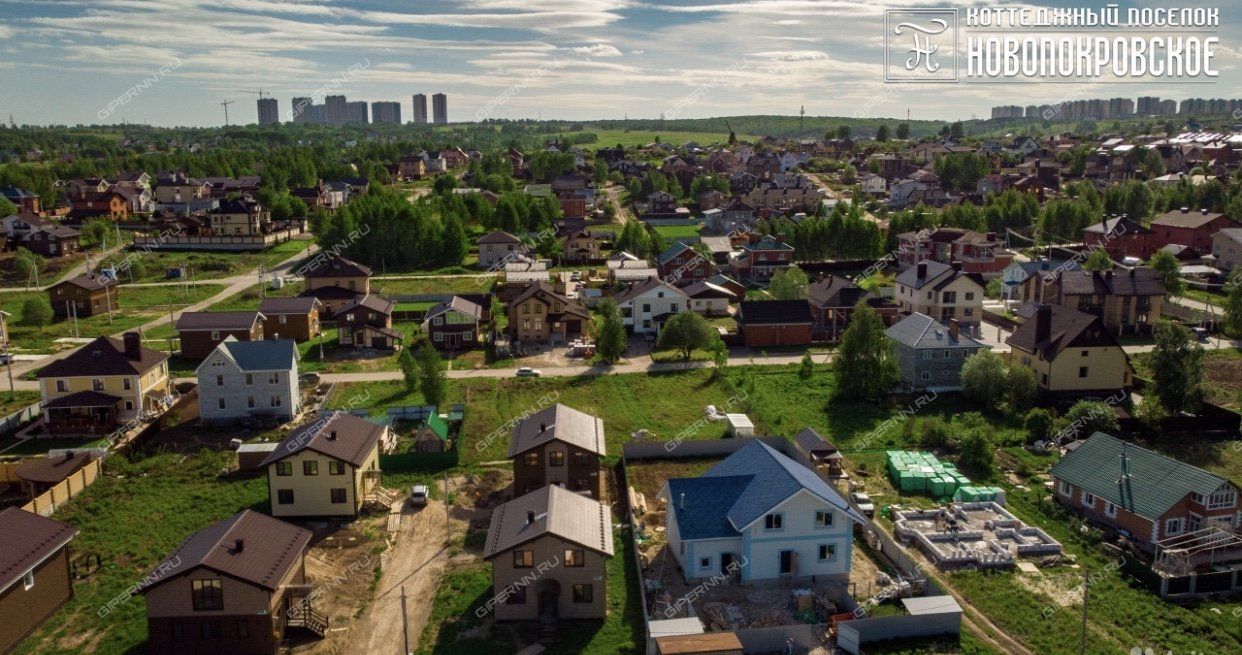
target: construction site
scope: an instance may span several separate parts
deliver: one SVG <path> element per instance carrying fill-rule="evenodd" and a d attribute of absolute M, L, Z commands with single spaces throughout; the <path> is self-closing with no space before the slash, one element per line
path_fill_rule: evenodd
<path fill-rule="evenodd" d="M 941 508 L 926 510 L 898 510 L 893 512 L 894 532 L 903 543 L 916 545 L 938 568 L 946 570 L 968 567 L 977 568 L 1000 568 L 1014 566 L 1019 557 L 1043 559 L 1060 556 L 1062 545 L 1040 528 L 1027 526 L 995 501 L 957 503 Z"/>
<path fill-rule="evenodd" d="M 1242 538 L 1236 533 L 1213 526 L 1199 530 L 1166 538 L 1157 543 L 1151 570 L 1158 576 L 1159 592 L 1162 597 L 1187 599 L 1212 595 L 1228 595 L 1242 592 Z"/>

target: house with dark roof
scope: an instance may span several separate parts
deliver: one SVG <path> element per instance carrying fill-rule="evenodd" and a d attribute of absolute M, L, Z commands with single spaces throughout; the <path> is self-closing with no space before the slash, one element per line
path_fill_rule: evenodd
<path fill-rule="evenodd" d="M 1212 252 L 1212 236 L 1224 229 L 1242 227 L 1236 220 L 1224 214 L 1203 209 L 1196 211 L 1184 207 L 1166 213 L 1153 220 L 1150 227 L 1157 241 L 1163 245 L 1176 244 L 1186 246 L 1194 255 L 1202 255 Z"/>
<path fill-rule="evenodd" d="M 853 525 L 867 520 L 852 509 L 840 494 L 816 473 L 759 440 L 751 441 L 697 478 L 671 478 L 661 489 L 658 496 L 668 504 L 665 522 L 669 549 L 687 581 L 722 576 L 743 583 L 810 580 L 813 576 L 817 582 L 849 580 Z"/>
<path fill-rule="evenodd" d="M 335 318 L 338 329 L 338 344 L 358 349 L 400 350 L 404 341 L 404 334 L 393 328 L 392 315 L 396 303 L 373 294 L 361 297 L 350 303 L 343 305 L 337 310 Z"/>
<path fill-rule="evenodd" d="M 32 230 L 24 235 L 21 244 L 35 254 L 46 257 L 59 257 L 74 254 L 80 250 L 80 233 L 75 229 L 62 225 L 53 224 L 42 226 Z"/>
<path fill-rule="evenodd" d="M 504 231 L 493 231 L 478 238 L 477 243 L 479 254 L 479 260 L 478 267 L 486 269 L 496 269 L 520 255 L 531 255 L 531 249 L 523 243 L 519 237 Z"/>
<path fill-rule="evenodd" d="M 60 318 L 83 318 L 119 311 L 119 287 L 115 278 L 84 274 L 60 282 L 47 288 L 48 299 L 54 316 Z"/>
<path fill-rule="evenodd" d="M 752 348 L 775 346 L 794 346 L 807 345 L 812 342 L 812 331 L 813 319 L 809 304 L 804 300 L 772 300 L 770 301 L 742 301 L 735 316 L 747 347 Z"/>
<path fill-rule="evenodd" d="M 88 466 L 95 458 L 91 451 L 73 450 L 66 450 L 57 454 L 26 459 L 19 464 L 14 471 L 27 497 L 33 499 L 59 484 Z"/>
<path fill-rule="evenodd" d="M 1108 252 L 1109 256 L 1116 261 L 1120 261 L 1127 257 L 1135 257 L 1146 260 L 1164 244 L 1157 239 L 1153 230 L 1126 216 L 1113 216 L 1083 229 L 1083 240 L 1088 249 L 1093 250 L 1102 249 Z"/>
<path fill-rule="evenodd" d="M 216 207 L 208 211 L 208 217 L 213 236 L 257 236 L 268 233 L 271 229 L 271 212 L 256 201 L 243 198 L 223 198 Z"/>
<path fill-rule="evenodd" d="M 776 272 L 793 264 L 795 260 L 795 248 L 770 235 L 765 235 L 757 240 L 742 245 L 740 251 L 732 254 L 729 261 L 730 275 L 740 280 L 755 280 L 762 281 L 769 280 Z"/>
<path fill-rule="evenodd" d="M 989 346 L 961 332 L 955 320 L 951 319 L 947 326 L 922 313 L 913 313 L 886 329 L 885 336 L 892 342 L 904 389 L 915 391 L 931 390 L 940 391 L 960 390 L 961 386 L 961 370 L 966 361 Z"/>
<path fill-rule="evenodd" d="M 593 317 L 586 307 L 558 292 L 546 282 L 539 281 L 528 284 L 508 302 L 508 323 L 510 332 L 516 341 L 544 344 L 565 343 L 586 333 Z"/>
<path fill-rule="evenodd" d="M 863 289 L 847 278 L 831 274 L 807 286 L 807 299 L 812 311 L 814 335 L 816 339 L 837 342 L 848 324 L 859 301 L 864 301 L 879 313 L 887 317 L 897 316 L 898 310 L 897 306 Z"/>
<path fill-rule="evenodd" d="M 813 467 L 823 467 L 830 477 L 841 477 L 843 473 L 843 465 L 844 457 L 836 446 L 827 441 L 813 428 L 807 427 L 794 436 L 793 441 L 796 452 L 804 458 L 806 463 Z"/>
<path fill-rule="evenodd" d="M 484 343 L 486 335 L 484 325 L 490 318 L 490 308 L 474 300 L 455 295 L 448 300 L 440 302 L 430 308 L 425 315 L 423 324 L 433 346 L 438 349 L 454 351 L 474 348 Z"/>
<path fill-rule="evenodd" d="M 683 290 L 657 277 L 653 277 L 633 285 L 613 297 L 621 316 L 622 323 L 632 334 L 658 334 L 664 323 L 678 313 L 690 310 L 690 299 Z"/>
<path fill-rule="evenodd" d="M 271 513 L 278 517 L 354 517 L 380 486 L 380 455 L 393 447 L 395 437 L 388 427 L 339 411 L 318 417 L 292 431 L 263 462 L 262 466 L 267 472 Z"/>
<path fill-rule="evenodd" d="M 1059 460 L 1049 471 L 1055 485 L 1054 498 L 1070 511 L 1083 515 L 1092 522 L 1123 534 L 1142 549 L 1150 551 L 1162 540 L 1214 528 L 1230 532 L 1239 528 L 1238 486 L 1230 480 L 1167 456 L 1097 432 Z"/>
<path fill-rule="evenodd" d="M 539 621 L 543 625 L 554 625 L 560 620 L 578 621 L 603 619 L 607 612 L 606 561 L 615 555 L 611 515 L 608 505 L 556 485 L 548 485 L 522 495 L 496 508 L 492 514 L 483 557 L 492 564 L 493 592 L 489 605 L 498 621 Z"/>
<path fill-rule="evenodd" d="M 1114 336 L 1096 316 L 1060 306 L 1047 304 L 1034 307 L 1034 315 L 1019 326 L 1005 341 L 1011 346 L 1010 364 L 1023 366 L 1034 371 L 1040 390 L 1054 394 L 1077 395 L 1106 395 L 1129 388 L 1132 383 L 1132 369 L 1128 356 Z"/>
<path fill-rule="evenodd" d="M 323 303 L 313 296 L 299 296 L 297 297 L 267 297 L 260 302 L 259 313 L 264 316 L 263 329 L 264 339 L 289 339 L 300 342 L 309 340 L 321 334 L 320 315 Z"/>
<path fill-rule="evenodd" d="M 1006 300 L 1020 300 L 1022 295 L 1023 287 L 1030 278 L 1037 276 L 1042 280 L 1052 280 L 1058 270 L 1076 271 L 1082 268 L 1076 259 L 1058 260 L 1041 259 L 1036 261 L 1014 261 L 1001 272 L 1002 284 L 1002 298 Z"/>
<path fill-rule="evenodd" d="M 230 335 L 215 348 L 196 369 L 199 396 L 200 420 L 207 425 L 230 424 L 249 421 L 269 423 L 284 423 L 296 416 L 300 409 L 300 395 L 298 387 L 298 351 L 295 342 L 289 339 L 249 341 L 239 341 Z"/>
<path fill-rule="evenodd" d="M 715 267 L 712 261 L 689 244 L 678 241 L 671 245 L 657 256 L 657 267 L 660 277 L 676 284 L 682 280 L 693 281 L 705 280 L 715 273 Z"/>
<path fill-rule="evenodd" d="M 1074 271 L 1058 270 L 1047 276 L 1034 276 L 1023 285 L 1022 301 L 1053 304 L 1098 316 L 1105 327 L 1119 334 L 1140 334 L 1150 332 L 1161 317 L 1165 292 L 1162 275 L 1157 271 L 1145 267 L 1115 270 L 1080 270 Z"/>
<path fill-rule="evenodd" d="M 180 341 L 180 353 L 183 358 L 197 360 L 203 359 L 213 352 L 220 343 L 230 336 L 239 341 L 261 341 L 264 337 L 265 315 L 256 311 L 241 311 L 219 312 L 200 311 L 182 313 L 174 324 Z"/>
<path fill-rule="evenodd" d="M 173 402 L 173 392 L 168 376 L 167 355 L 143 346 L 138 332 L 126 332 L 121 339 L 100 337 L 76 350 L 68 356 L 55 360 L 40 370 L 38 375 L 45 425 L 51 433 L 103 435 L 111 432 L 124 423 L 163 412 Z"/>
<path fill-rule="evenodd" d="M 21 188 L 15 187 L 8 186 L 4 187 L 0 187 L 0 195 L 7 199 L 17 208 L 19 212 L 26 212 L 36 214 L 42 211 L 39 195 Z"/>
<path fill-rule="evenodd" d="M 959 264 L 948 264 L 930 260 L 919 262 L 901 272 L 896 279 L 896 301 L 902 312 L 907 314 L 920 313 L 930 316 L 944 324 L 955 318 L 965 333 L 978 336 L 980 330 L 985 283 L 979 275 L 963 273 Z"/>
<path fill-rule="evenodd" d="M 681 287 L 681 291 L 690 299 L 689 309 L 704 316 L 729 316 L 730 304 L 740 299 L 734 292 L 724 287 L 705 280 L 700 280 Z"/>
<path fill-rule="evenodd" d="M 184 655 L 188 653 L 227 653 L 239 655 L 269 655 L 277 653 L 288 633 L 299 631 L 321 639 L 328 631 L 329 619 L 314 608 L 314 589 L 305 574 L 305 554 L 312 537 L 311 531 L 251 510 L 245 511 L 195 532 L 139 582 L 136 592 L 146 598 L 148 633 L 146 651 L 154 655 Z"/>
<path fill-rule="evenodd" d="M 370 293 L 371 268 L 343 257 L 333 257 L 320 251 L 298 267 L 297 272 L 303 276 L 306 288 L 300 295 L 317 297 L 323 304 L 323 318 L 333 317 L 340 307 Z"/>
<path fill-rule="evenodd" d="M 0 511 L 0 652 L 7 653 L 72 598 L 74 593 L 69 564 L 69 545 L 79 532 L 71 525 L 14 507 Z"/>
<path fill-rule="evenodd" d="M 600 460 L 607 454 L 603 419 L 558 403 L 517 421 L 512 430 L 508 450 L 508 458 L 513 461 L 515 494 L 522 494 L 549 485 L 558 485 L 578 493 L 584 493 L 598 499 L 603 497 L 603 483 L 600 471 Z"/>
<path fill-rule="evenodd" d="M 904 269 L 923 261 L 934 261 L 946 264 L 960 263 L 962 272 L 980 274 L 986 278 L 998 275 L 1013 259 L 1013 254 L 1005 249 L 1004 244 L 995 233 L 983 233 L 960 228 L 940 227 L 903 233 L 898 236 L 899 245 L 898 252 L 899 265 Z"/>

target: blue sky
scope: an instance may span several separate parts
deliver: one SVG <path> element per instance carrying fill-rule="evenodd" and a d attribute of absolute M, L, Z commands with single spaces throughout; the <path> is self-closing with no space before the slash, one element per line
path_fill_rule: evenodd
<path fill-rule="evenodd" d="M 0 0 L 0 119 L 12 113 L 19 123 L 139 122 L 160 125 L 220 125 L 223 121 L 222 99 L 236 100 L 229 113 L 233 123 L 256 121 L 255 95 L 244 91 L 262 88 L 278 98 L 283 115 L 293 96 L 341 93 L 358 100 L 400 100 L 405 121 L 411 118 L 412 93 L 448 93 L 451 120 L 534 117 L 574 119 L 671 116 L 690 117 L 768 113 L 795 114 L 804 104 L 809 115 L 901 117 L 953 120 L 987 115 L 990 105 L 1054 102 L 1063 97 L 1158 96 L 1242 97 L 1239 46 L 1234 40 L 1242 10 L 1236 1 L 1184 2 L 1184 6 L 1217 6 L 1222 10 L 1220 78 L 1216 84 L 1098 84 L 1086 89 L 1041 83 L 888 87 L 882 83 L 884 7 L 996 5 L 978 0 L 523 0 L 56 0 Z M 1145 0 L 1121 0 L 1122 7 L 1169 5 Z M 1061 2 L 1027 4 L 1101 6 L 1107 3 Z"/>

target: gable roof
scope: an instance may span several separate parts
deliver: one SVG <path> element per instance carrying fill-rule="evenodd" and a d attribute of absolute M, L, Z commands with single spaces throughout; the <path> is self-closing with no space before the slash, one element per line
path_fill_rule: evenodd
<path fill-rule="evenodd" d="M 628 288 L 614 297 L 614 301 L 619 305 L 636 299 L 648 293 L 660 288 L 667 290 L 673 295 L 688 300 L 687 294 L 681 289 L 656 277 L 650 277 L 644 281 L 633 284 Z"/>
<path fill-rule="evenodd" d="M 870 292 L 863 289 L 847 278 L 835 275 L 829 275 L 824 278 L 807 286 L 807 296 L 810 303 L 818 307 L 853 307 L 860 299 L 871 296 Z"/>
<path fill-rule="evenodd" d="M 1161 274 L 1153 269 L 1143 268 L 1132 268 L 1128 270 L 1095 270 L 1058 271 L 1057 276 L 1060 283 L 1062 293 L 1073 295 L 1163 295 L 1165 291 Z"/>
<path fill-rule="evenodd" d="M 296 565 L 308 546 L 312 533 L 307 530 L 251 510 L 245 511 L 196 532 L 189 537 L 149 575 L 138 585 L 137 592 L 141 593 L 199 567 L 203 567 L 273 592 L 291 568 Z"/>
<path fill-rule="evenodd" d="M 294 297 L 266 297 L 261 301 L 258 311 L 265 316 L 269 314 L 308 314 L 323 304 L 317 298 L 312 296 L 298 296 Z"/>
<path fill-rule="evenodd" d="M 63 285 L 70 285 L 78 287 L 88 291 L 96 291 L 116 286 L 117 282 L 114 278 L 101 276 L 88 275 L 84 274 L 68 279 L 64 280 L 51 287 L 54 288 Z"/>
<path fill-rule="evenodd" d="M 508 457 L 513 458 L 527 451 L 552 441 L 560 441 L 602 456 L 606 455 L 605 437 L 603 420 L 562 404 L 558 403 L 552 406 L 530 415 L 520 421 L 513 427 L 508 450 Z"/>
<path fill-rule="evenodd" d="M 1152 221 L 1153 226 L 1177 227 L 1182 228 L 1199 228 L 1220 218 L 1224 217 L 1236 226 L 1236 222 L 1221 213 L 1209 212 L 1205 210 L 1188 210 L 1178 209 L 1166 213 Z"/>
<path fill-rule="evenodd" d="M 316 418 L 313 422 L 300 426 L 290 433 L 264 461 L 260 466 L 264 467 L 298 453 L 308 450 L 360 467 L 364 463 L 384 432 L 383 426 L 345 412 L 337 411 L 329 415 Z"/>
<path fill-rule="evenodd" d="M 232 361 L 243 371 L 289 371 L 293 369 L 299 356 L 295 341 L 287 339 L 274 340 L 240 341 L 231 335 L 215 347 Z M 208 364 L 206 360 L 197 368 L 201 369 Z"/>
<path fill-rule="evenodd" d="M 79 533 L 73 526 L 15 507 L 10 507 L 0 512 L 0 594 L 5 591 L 41 562 L 64 547 Z"/>
<path fill-rule="evenodd" d="M 200 312 L 183 312 L 176 322 L 176 331 L 237 330 L 251 330 L 265 318 L 259 311 L 212 312 L 202 311 Z"/>
<path fill-rule="evenodd" d="M 162 363 L 168 359 L 168 355 L 143 346 L 139 347 L 139 358 L 135 360 L 126 356 L 123 341 L 111 337 L 101 336 L 65 357 L 54 361 L 39 371 L 38 378 L 65 377 L 95 375 L 136 375 L 141 374 Z"/>
<path fill-rule="evenodd" d="M 429 309 L 425 315 L 424 322 L 452 310 L 460 313 L 472 318 L 477 321 L 481 319 L 484 313 L 484 308 L 479 304 L 459 296 L 454 296 L 449 300 L 438 303 Z"/>
<path fill-rule="evenodd" d="M 304 278 L 331 277 L 369 277 L 373 273 L 371 268 L 343 257 L 338 256 L 315 264 L 304 272 Z"/>
<path fill-rule="evenodd" d="M 1024 322 L 1006 339 L 1006 343 L 1012 346 L 1031 353 L 1038 352 L 1045 360 L 1052 361 L 1064 350 L 1072 345 L 1083 346 L 1119 346 L 1112 334 L 1106 329 L 1100 319 L 1094 315 L 1057 305 L 1045 305 L 1036 308 L 1033 316 Z M 1050 328 L 1047 335 L 1038 335 L 1039 319 L 1038 314 L 1043 308 L 1050 312 Z"/>
<path fill-rule="evenodd" d="M 477 238 L 477 244 L 502 244 L 521 243 L 521 239 L 513 234 L 503 231 L 494 231 Z"/>
<path fill-rule="evenodd" d="M 960 331 L 956 338 L 951 336 L 949 327 L 922 313 L 915 312 L 885 330 L 885 335 L 894 341 L 915 349 L 928 348 L 940 349 L 957 348 L 979 349 L 990 347 Z"/>
<path fill-rule="evenodd" d="M 1118 216 L 1116 217 L 1108 218 L 1101 222 L 1084 228 L 1084 232 L 1106 235 L 1120 236 L 1128 234 L 1138 235 L 1151 233 L 1150 229 L 1135 221 L 1127 216 Z"/>
<path fill-rule="evenodd" d="M 687 251 L 691 251 L 700 258 L 707 259 L 703 255 L 696 250 L 690 245 L 681 241 L 676 241 L 657 256 L 657 262 L 660 264 L 665 264 L 682 253 Z"/>
<path fill-rule="evenodd" d="M 839 459 L 841 456 L 838 448 L 828 442 L 813 428 L 807 427 L 794 436 L 794 442 L 801 447 L 808 453 L 818 454 L 822 456 L 829 455 L 834 455 Z"/>
<path fill-rule="evenodd" d="M 1158 519 L 1189 494 L 1196 493 L 1207 496 L 1230 482 L 1226 479 L 1194 466 L 1123 441 L 1098 431 L 1056 463 L 1050 471 L 1054 478 L 1065 481 L 1140 516 L 1153 520 Z"/>
<path fill-rule="evenodd" d="M 933 260 L 923 260 L 903 271 L 896 278 L 897 283 L 917 290 L 922 288 L 928 284 L 938 282 L 943 278 L 951 281 L 957 272 L 951 265 Z M 925 265 L 926 269 L 923 277 L 919 277 L 919 268 Z"/>
<path fill-rule="evenodd" d="M 729 290 L 716 284 L 706 281 L 697 281 L 683 288 L 682 291 L 691 298 L 725 298 L 731 300 L 736 298 L 736 294 Z"/>
<path fill-rule="evenodd" d="M 350 310 L 359 307 L 372 310 L 386 315 L 391 314 L 396 304 L 392 301 L 373 294 L 370 294 L 356 299 L 351 303 L 340 308 L 336 313 L 339 316 L 346 313 Z"/>
<path fill-rule="evenodd" d="M 772 300 L 768 301 L 741 301 L 738 316 L 739 322 L 744 325 L 779 324 L 808 324 L 813 321 L 809 303 L 804 300 Z"/>
<path fill-rule="evenodd" d="M 549 485 L 502 504 L 493 512 L 483 556 L 490 559 L 524 543 L 545 535 L 552 535 L 609 557 L 615 554 L 608 506 L 590 498 L 555 485 Z"/>

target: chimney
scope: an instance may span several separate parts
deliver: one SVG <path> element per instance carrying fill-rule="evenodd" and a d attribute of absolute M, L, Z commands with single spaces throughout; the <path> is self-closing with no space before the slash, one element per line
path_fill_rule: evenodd
<path fill-rule="evenodd" d="M 952 340 L 956 341 L 958 338 L 960 330 L 960 325 L 957 318 L 950 319 L 948 324 L 949 328 L 949 333 L 952 339 Z"/>
<path fill-rule="evenodd" d="M 331 441 L 335 441 L 337 438 L 337 432 L 334 430 L 329 433 L 327 440 Z"/>
<path fill-rule="evenodd" d="M 962 263 L 959 261 L 955 261 L 951 263 L 951 268 L 956 272 L 962 272 Z"/>
<path fill-rule="evenodd" d="M 1052 310 L 1051 305 L 1045 304 L 1038 307 L 1036 315 L 1036 325 L 1035 344 L 1045 341 L 1049 336 L 1051 331 Z"/>
<path fill-rule="evenodd" d="M 1136 272 L 1137 268 L 1133 267 L 1129 269 L 1130 278 L 1134 278 L 1136 276 Z"/>
<path fill-rule="evenodd" d="M 1184 214 L 1188 213 L 1189 210 L 1188 207 L 1181 207 L 1180 210 L 1180 212 Z"/>
<path fill-rule="evenodd" d="M 233 550 L 234 554 L 241 553 L 244 551 L 244 546 L 245 544 L 244 539 L 239 538 L 234 541 L 234 546 Z"/>
<path fill-rule="evenodd" d="M 995 232 L 987 232 L 986 235 L 986 239 L 989 241 L 995 241 L 997 238 L 997 233 Z"/>
<path fill-rule="evenodd" d="M 917 278 L 920 279 L 925 278 L 927 273 L 927 266 L 926 262 L 919 262 L 917 265 Z"/>
<path fill-rule="evenodd" d="M 1208 214 L 1208 210 L 1206 208 L 1202 208 L 1200 209 L 1201 215 L 1207 216 L 1206 215 Z"/>
<path fill-rule="evenodd" d="M 540 433 L 546 432 L 547 430 L 547 424 L 545 423 L 541 423 L 540 426 Z"/>
<path fill-rule="evenodd" d="M 141 335 L 137 332 L 125 332 L 123 336 L 124 352 L 127 358 L 134 361 L 141 360 Z"/>
<path fill-rule="evenodd" d="M 680 509 L 685 509 L 685 496 L 684 492 L 679 494 L 679 498 L 678 505 Z"/>
<path fill-rule="evenodd" d="M 535 511 L 528 511 L 527 513 L 526 524 L 529 525 L 533 523 L 535 519 Z"/>

